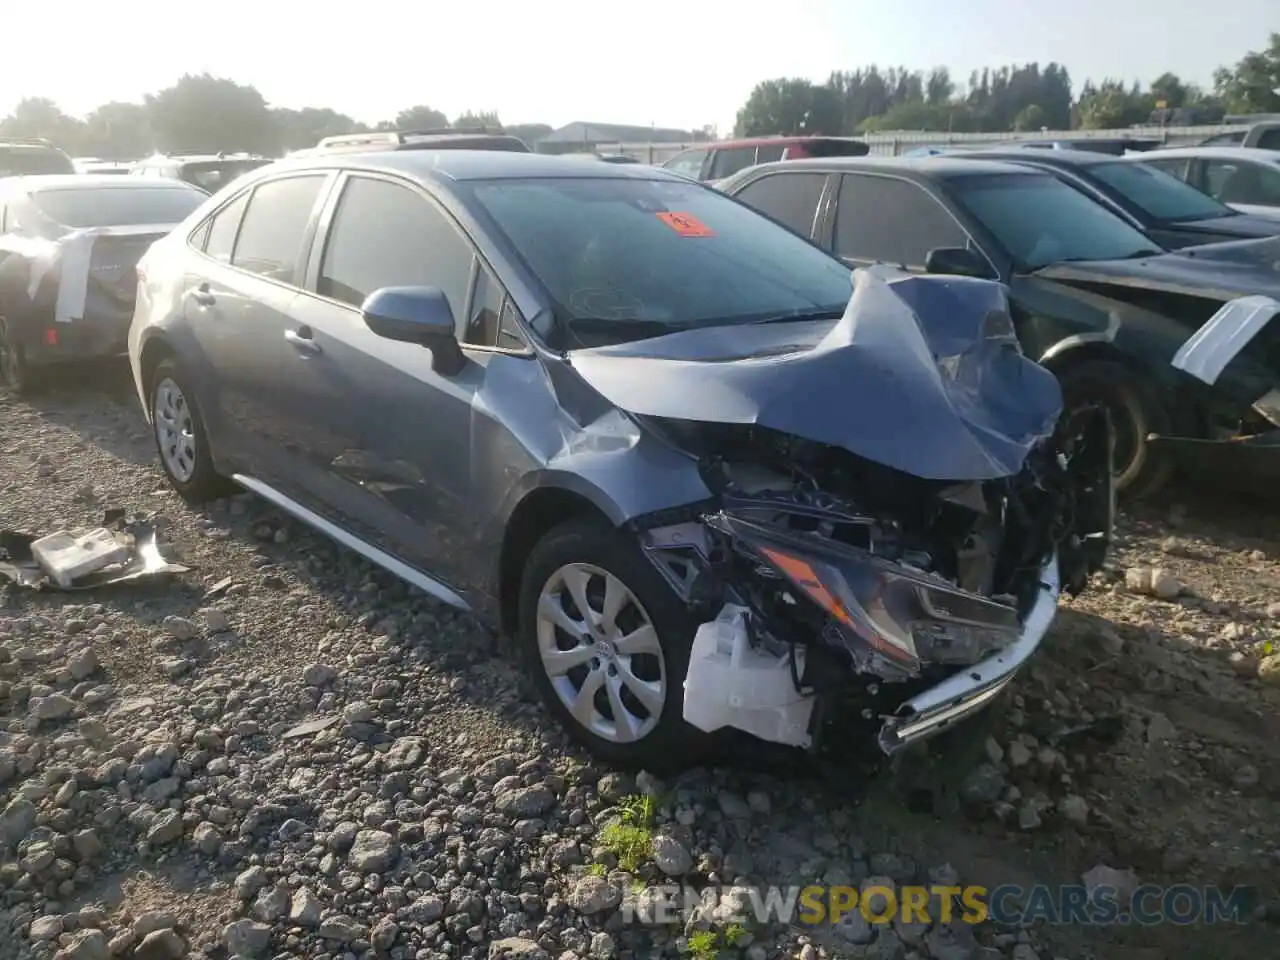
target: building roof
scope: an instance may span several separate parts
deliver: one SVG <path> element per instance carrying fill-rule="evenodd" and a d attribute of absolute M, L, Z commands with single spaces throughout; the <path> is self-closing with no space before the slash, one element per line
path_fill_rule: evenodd
<path fill-rule="evenodd" d="M 647 126 L 612 124 L 576 121 L 559 128 L 536 142 L 546 144 L 569 143 L 678 143 L 691 142 L 694 138 L 690 131 Z"/>

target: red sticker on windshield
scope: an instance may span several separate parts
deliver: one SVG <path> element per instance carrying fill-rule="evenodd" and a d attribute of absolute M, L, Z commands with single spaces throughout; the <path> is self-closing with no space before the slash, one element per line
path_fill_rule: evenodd
<path fill-rule="evenodd" d="M 715 232 L 691 214 L 682 212 L 660 212 L 655 215 L 674 231 L 683 237 L 700 238 L 715 237 Z"/>

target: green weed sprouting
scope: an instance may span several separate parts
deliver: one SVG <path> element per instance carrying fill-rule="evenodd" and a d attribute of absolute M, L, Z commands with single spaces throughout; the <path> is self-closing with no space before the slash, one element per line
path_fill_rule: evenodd
<path fill-rule="evenodd" d="M 717 937 L 716 933 L 708 930 L 695 932 L 688 937 L 687 942 L 690 956 L 695 960 L 714 960 L 718 950 Z"/>
<path fill-rule="evenodd" d="M 652 856 L 653 838 L 653 825 L 656 808 L 654 799 L 648 796 L 636 795 L 624 798 L 618 805 L 618 819 L 605 825 L 600 834 L 601 843 L 617 858 L 620 868 L 628 872 L 635 872 L 641 864 Z"/>

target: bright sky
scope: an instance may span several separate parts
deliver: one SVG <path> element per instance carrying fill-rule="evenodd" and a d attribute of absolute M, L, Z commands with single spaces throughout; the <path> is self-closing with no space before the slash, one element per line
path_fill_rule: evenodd
<path fill-rule="evenodd" d="M 1280 30 L 1280 0 L 1081 0 L 1051 5 L 1045 0 L 737 0 L 731 3 L 612 3 L 595 0 L 488 0 L 346 4 L 284 0 L 224 0 L 211 4 L 106 5 L 99 0 L 9 1 L 3 4 L 4 49 L 0 56 L 0 117 L 24 96 L 50 96 L 68 113 L 82 115 L 106 100 L 133 100 L 170 84 L 183 72 L 207 72 L 255 85 L 274 106 L 330 106 L 370 123 L 422 102 L 453 117 L 466 110 L 496 110 L 505 123 L 544 122 L 557 126 L 576 120 L 692 128 L 715 123 L 725 132 L 756 81 L 783 75 L 823 80 L 830 71 L 874 63 L 922 68 L 945 64 L 961 82 L 977 67 L 1054 59 L 1067 65 L 1075 85 L 1109 75 L 1148 82 L 1166 70 L 1208 86 L 1214 68 L 1265 46 L 1268 32 Z"/>

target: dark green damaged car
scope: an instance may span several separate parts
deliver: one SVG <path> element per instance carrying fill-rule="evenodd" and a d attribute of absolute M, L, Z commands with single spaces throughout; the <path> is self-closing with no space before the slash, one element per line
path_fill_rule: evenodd
<path fill-rule="evenodd" d="M 1102 402 L 1109 409 L 1116 429 L 1115 466 L 1117 489 L 1129 498 L 1150 494 L 1178 468 L 1264 491 L 1280 490 L 1280 319 L 1280 239 L 1238 241 L 1166 252 L 1145 234 L 1082 193 L 1050 174 L 999 161 L 929 157 L 832 159 L 760 165 L 725 180 L 718 187 L 854 265 L 885 261 L 908 270 L 996 278 L 1007 284 L 1019 339 L 1026 353 L 1058 374 L 1069 409 Z"/>

